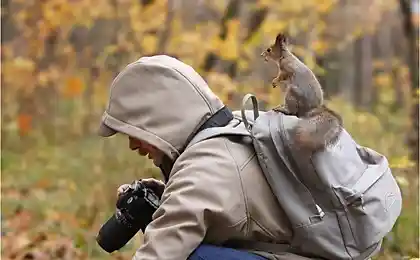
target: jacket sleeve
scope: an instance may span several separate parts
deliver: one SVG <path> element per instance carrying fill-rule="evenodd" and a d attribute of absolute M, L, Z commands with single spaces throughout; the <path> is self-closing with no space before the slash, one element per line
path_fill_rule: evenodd
<path fill-rule="evenodd" d="M 199 244 L 203 241 L 209 226 L 222 224 L 228 227 L 230 223 L 239 221 L 227 216 L 233 215 L 237 218 L 244 218 L 245 214 L 229 214 L 230 210 L 237 207 L 239 195 L 233 193 L 228 180 L 227 173 L 234 175 L 237 168 L 232 159 L 222 152 L 217 152 L 212 149 L 202 149 L 197 152 L 182 155 L 177 161 L 162 196 L 161 204 L 153 216 L 153 220 L 147 227 L 144 234 L 144 243 L 137 251 L 132 260 L 186 260 Z"/>

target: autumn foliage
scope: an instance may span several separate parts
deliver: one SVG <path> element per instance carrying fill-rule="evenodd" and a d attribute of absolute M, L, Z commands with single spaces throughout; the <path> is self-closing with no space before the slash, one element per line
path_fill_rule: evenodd
<path fill-rule="evenodd" d="M 2 40 L 1 44 L 2 66 L 2 160 L 2 259 L 131 259 L 135 249 L 141 242 L 141 233 L 121 251 L 109 256 L 95 244 L 95 234 L 114 208 L 116 187 L 135 178 L 160 176 L 150 163 L 129 152 L 125 140 L 118 137 L 105 141 L 94 135 L 107 100 L 110 82 L 121 68 L 142 56 L 162 53 L 174 56 L 191 65 L 203 76 L 213 90 L 233 109 L 237 109 L 244 94 L 250 92 L 256 94 L 265 110 L 282 103 L 283 93 L 269 84 L 277 72 L 274 64 L 264 62 L 259 53 L 272 42 L 279 31 L 287 32 L 291 36 L 292 51 L 315 72 L 324 88 L 329 105 L 343 116 L 345 127 L 360 144 L 372 147 L 387 156 L 403 191 L 404 207 L 401 218 L 384 243 L 379 259 L 398 259 L 418 257 L 418 151 L 413 110 L 418 101 L 418 83 L 413 85 L 412 69 L 407 58 L 410 54 L 399 0 L 372 1 L 360 0 L 347 1 L 333 0 L 223 0 L 217 1 L 173 0 L 3 0 L 2 5 Z M 414 14 L 409 21 L 414 21 L 419 14 Z"/>

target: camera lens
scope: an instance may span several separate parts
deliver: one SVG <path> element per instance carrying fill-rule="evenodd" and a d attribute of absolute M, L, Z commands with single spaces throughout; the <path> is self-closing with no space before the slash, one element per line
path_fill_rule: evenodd
<path fill-rule="evenodd" d="M 118 220 L 115 213 L 101 228 L 96 239 L 101 248 L 103 248 L 106 252 L 111 253 L 116 250 L 120 249 L 122 247 L 136 234 L 139 229 L 135 227 L 131 226 L 132 227 L 125 225 Z M 110 234 L 113 234 L 111 239 Z"/>
<path fill-rule="evenodd" d="M 140 182 L 135 187 L 120 196 L 117 202 L 117 210 L 105 224 L 101 228 L 96 239 L 101 248 L 110 253 L 123 247 L 140 229 L 144 231 L 145 227 L 151 222 L 153 213 L 157 207 L 155 199 L 152 200 L 149 196 L 153 197 Z"/>

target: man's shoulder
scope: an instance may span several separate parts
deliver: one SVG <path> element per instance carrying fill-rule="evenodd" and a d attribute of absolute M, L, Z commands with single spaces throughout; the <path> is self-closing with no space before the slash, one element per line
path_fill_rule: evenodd
<path fill-rule="evenodd" d="M 171 172 L 171 176 L 180 171 L 198 171 L 200 175 L 204 175 L 208 174 L 216 176 L 221 174 L 226 176 L 229 172 L 238 173 L 243 165 L 252 157 L 256 155 L 252 147 L 252 144 L 243 140 L 238 137 L 219 136 L 201 141 L 186 149 L 175 162 Z"/>
<path fill-rule="evenodd" d="M 223 198 L 219 200 L 225 210 L 235 207 L 238 201 L 244 202 L 244 197 L 240 177 L 241 170 L 232 154 L 232 141 L 228 140 L 223 137 L 216 137 L 195 144 L 184 151 L 174 164 L 167 185 L 172 192 L 183 190 L 191 194 L 195 194 L 198 196 L 219 196 L 231 199 L 225 202 Z"/>
<path fill-rule="evenodd" d="M 252 140 L 248 137 L 230 135 L 232 136 L 223 135 L 204 140 L 197 143 L 187 149 L 181 156 L 191 158 L 197 157 L 201 160 L 205 160 L 209 162 L 217 163 L 221 161 L 229 161 L 234 163 L 234 167 L 241 167 L 247 160 L 255 155 L 255 151 L 252 145 Z"/>

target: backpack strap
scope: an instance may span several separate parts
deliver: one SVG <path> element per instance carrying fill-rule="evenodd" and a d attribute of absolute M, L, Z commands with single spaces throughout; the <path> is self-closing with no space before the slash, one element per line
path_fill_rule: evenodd
<path fill-rule="evenodd" d="M 253 107 L 253 121 L 255 121 L 259 116 L 259 108 L 257 99 L 255 96 L 255 95 L 249 93 L 245 95 L 242 101 L 241 115 L 243 123 L 248 131 L 251 132 L 252 127 L 253 126 L 249 124 L 246 114 L 245 109 L 246 102 L 250 99 L 251 99 Z"/>
<path fill-rule="evenodd" d="M 232 112 L 226 105 L 214 114 L 199 127 L 198 130 L 193 132 L 187 139 L 186 144 L 188 144 L 194 137 L 197 133 L 201 132 L 206 129 L 209 129 L 213 127 L 219 127 L 226 126 L 234 117 Z M 162 163 L 159 167 L 164 177 L 165 183 L 167 182 L 174 163 L 168 156 L 164 155 Z M 189 146 L 185 144 L 179 151 L 180 154 Z"/>
<path fill-rule="evenodd" d="M 182 152 L 188 147 L 188 145 L 195 136 L 199 133 L 207 129 L 215 127 L 222 127 L 228 125 L 229 123 L 234 117 L 231 110 L 226 106 L 224 106 L 212 116 L 201 125 L 198 129 L 198 130 L 191 134 L 187 139 L 187 145 L 186 145 L 179 151 Z"/>
<path fill-rule="evenodd" d="M 186 147 L 186 149 L 200 141 L 214 137 L 219 136 L 225 135 L 248 136 L 252 136 L 251 131 L 253 123 L 259 116 L 259 108 L 257 99 L 253 94 L 248 94 L 243 97 L 241 112 L 241 118 L 235 117 L 230 113 L 228 118 L 230 119 L 236 118 L 244 124 L 239 124 L 235 126 L 230 125 L 218 127 L 219 126 L 214 126 L 206 128 L 198 132 L 191 140 Z M 253 107 L 253 121 L 251 122 L 248 121 L 250 111 L 246 111 L 245 108 L 246 102 L 251 99 Z M 227 118 L 226 117 L 221 118 Z"/>

